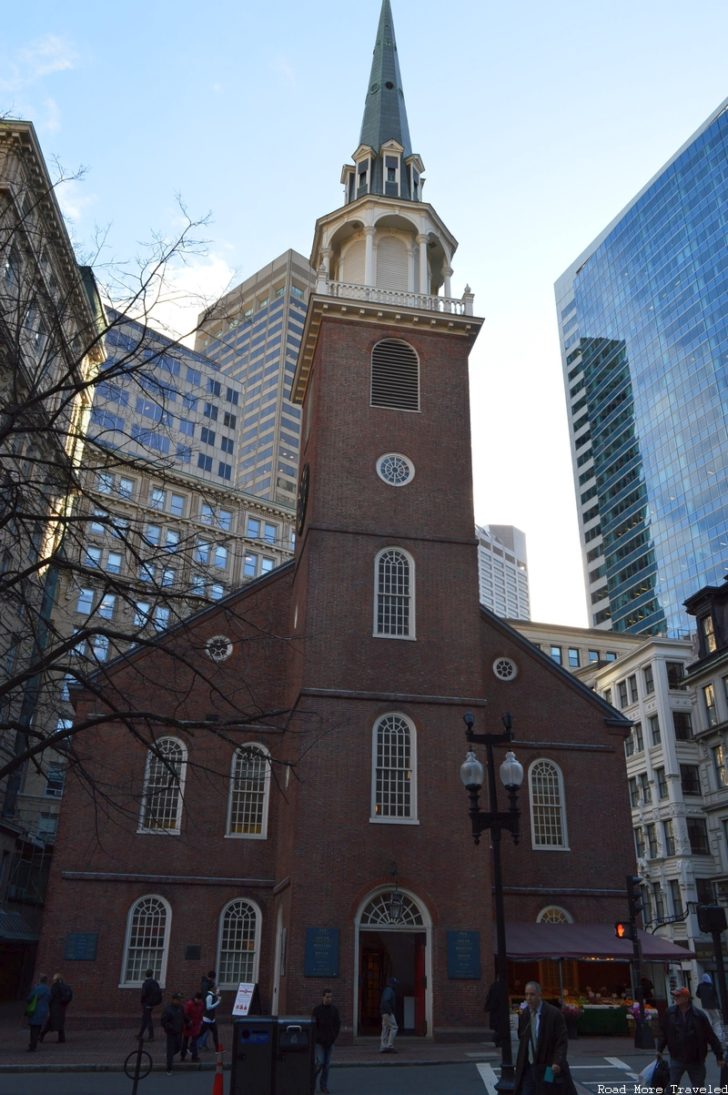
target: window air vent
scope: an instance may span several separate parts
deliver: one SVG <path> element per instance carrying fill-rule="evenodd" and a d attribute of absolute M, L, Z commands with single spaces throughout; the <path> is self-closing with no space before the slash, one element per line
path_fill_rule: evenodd
<path fill-rule="evenodd" d="M 372 352 L 371 389 L 371 405 L 413 411 L 419 411 L 419 362 L 415 351 L 405 342 L 388 339 L 377 343 Z"/>

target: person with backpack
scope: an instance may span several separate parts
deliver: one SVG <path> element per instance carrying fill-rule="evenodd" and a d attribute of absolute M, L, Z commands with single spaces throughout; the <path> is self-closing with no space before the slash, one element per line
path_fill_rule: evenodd
<path fill-rule="evenodd" d="M 214 1047 L 218 1051 L 220 1047 L 217 1024 L 217 1009 L 222 1000 L 217 986 L 213 985 L 206 994 L 204 1000 L 204 1009 L 201 1029 L 203 1038 L 206 1033 L 212 1034 Z"/>
<path fill-rule="evenodd" d="M 201 978 L 200 990 L 203 1003 L 209 990 L 215 986 L 217 975 L 215 970 L 209 970 L 207 974 Z M 209 1031 L 203 1027 L 197 1041 L 197 1050 L 203 1049 L 207 1050 L 209 1048 L 208 1041 Z"/>
<path fill-rule="evenodd" d="M 34 986 L 26 1001 L 25 1013 L 29 1027 L 29 1044 L 27 1048 L 29 1052 L 36 1050 L 42 1029 L 48 1019 L 50 1000 L 50 990 L 48 986 L 46 974 L 41 974 L 39 978 L 38 984 Z"/>
<path fill-rule="evenodd" d="M 39 1040 L 42 1042 L 46 1034 L 57 1030 L 59 1043 L 66 1041 L 65 1032 L 65 1019 L 67 1006 L 71 1002 L 73 995 L 71 988 L 64 980 L 60 973 L 56 973 L 53 977 L 50 992 L 50 1004 L 48 1017 L 40 1033 Z"/>
<path fill-rule="evenodd" d="M 146 971 L 141 993 L 142 1019 L 141 1026 L 138 1037 L 142 1038 L 148 1030 L 148 1041 L 154 1041 L 154 1035 L 152 1013 L 153 1008 L 162 1003 L 162 992 L 159 983 L 153 975 L 153 971 L 150 967 Z"/>

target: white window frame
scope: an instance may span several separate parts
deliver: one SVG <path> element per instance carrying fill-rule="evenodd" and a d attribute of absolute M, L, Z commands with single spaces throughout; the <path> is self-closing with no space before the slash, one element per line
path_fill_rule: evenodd
<path fill-rule="evenodd" d="M 143 790 L 140 808 L 139 822 L 137 831 L 144 834 L 165 836 L 180 835 L 181 828 L 188 756 L 188 751 L 183 741 L 171 735 L 166 735 L 155 742 L 155 749 L 149 749 L 146 758 Z M 181 754 L 178 782 L 176 810 L 173 825 L 162 827 L 151 827 L 146 824 L 146 817 L 148 810 L 148 800 L 151 792 L 150 779 L 155 764 L 161 764 L 159 755 L 162 745 L 167 742 L 172 742 L 179 747 Z"/>
<path fill-rule="evenodd" d="M 550 758 L 544 757 L 538 757 L 530 765 L 528 771 L 528 779 L 532 849 L 538 851 L 560 851 L 569 850 L 568 833 L 563 773 L 559 765 Z M 537 840 L 537 829 L 536 820 L 538 808 L 544 809 L 549 808 L 553 811 L 558 810 L 559 823 L 561 831 L 561 841 L 557 843 L 543 843 Z M 547 765 L 551 769 L 556 779 L 558 798 L 558 802 L 556 806 L 538 802 L 534 784 L 534 777 L 537 773 L 538 767 Z"/>
<path fill-rule="evenodd" d="M 169 943 L 171 931 L 172 910 L 168 901 L 157 893 L 140 895 L 128 909 L 119 988 L 141 987 L 145 979 L 143 975 L 139 980 L 126 978 L 131 945 L 131 934 L 135 911 L 144 901 L 158 901 L 163 908 L 165 917 L 162 948 L 159 955 L 159 948 L 154 949 L 159 958 L 158 967 L 149 954 L 138 964 L 144 971 L 148 968 L 159 969 L 158 979 L 161 987 L 165 986 L 169 948 Z"/>
<path fill-rule="evenodd" d="M 271 771 L 269 750 L 263 745 L 257 742 L 250 742 L 238 747 L 234 752 L 231 761 L 226 826 L 226 837 L 233 839 L 260 840 L 267 839 L 270 790 L 270 777 Z M 236 789 L 236 783 L 243 778 L 235 773 L 239 762 L 245 763 L 247 751 L 255 751 L 260 754 L 264 762 L 264 772 L 262 781 L 262 800 L 260 812 L 261 826 L 260 832 L 236 832 L 232 830 L 233 800 Z M 241 795 L 261 795 L 261 789 L 257 787 L 253 789 L 246 788 Z"/>
<path fill-rule="evenodd" d="M 374 561 L 374 572 L 373 637 L 380 638 L 412 641 L 416 639 L 415 588 L 415 562 L 412 556 L 404 549 L 397 545 L 390 545 L 377 552 Z M 380 583 L 380 563 L 387 554 L 392 552 L 397 553 L 407 562 L 408 592 L 406 596 L 408 616 L 406 633 L 396 634 L 379 629 L 379 612 L 381 603 L 385 597 L 397 596 L 384 590 L 384 583 Z"/>
<path fill-rule="evenodd" d="M 375 722 L 372 731 L 371 791 L 370 802 L 370 822 L 377 824 L 419 825 L 418 810 L 417 734 L 415 724 L 408 716 L 399 711 L 390 711 L 379 716 Z M 407 815 L 381 814 L 380 796 L 378 792 L 379 773 L 384 770 L 395 773 L 399 773 L 409 772 L 409 807 Z M 385 730 L 385 720 L 401 720 L 408 733 L 406 747 L 408 751 L 408 766 L 399 768 L 395 766 L 381 763 L 384 759 L 381 731 Z M 400 775 L 399 781 L 403 787 L 407 781 Z"/>
<path fill-rule="evenodd" d="M 257 983 L 259 979 L 260 949 L 262 930 L 262 915 L 260 907 L 255 901 L 246 896 L 240 896 L 226 903 L 221 911 L 218 923 L 218 932 L 215 968 L 218 972 L 218 979 L 219 987 L 225 989 L 237 989 L 241 979 L 236 976 L 235 980 L 226 980 L 222 959 L 222 948 L 225 919 L 232 907 L 239 903 L 249 906 L 255 917 L 255 929 L 253 935 L 253 947 L 252 970 L 250 974 L 249 983 Z"/>

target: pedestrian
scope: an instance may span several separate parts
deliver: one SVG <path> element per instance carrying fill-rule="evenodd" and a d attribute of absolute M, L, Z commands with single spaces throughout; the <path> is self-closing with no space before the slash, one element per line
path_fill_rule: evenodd
<path fill-rule="evenodd" d="M 48 984 L 48 980 L 46 974 L 41 974 L 37 983 L 33 988 L 27 998 L 26 1003 L 25 1014 L 28 1020 L 29 1030 L 29 1044 L 27 1048 L 29 1052 L 36 1050 L 40 1035 L 49 1015 L 51 993 Z"/>
<path fill-rule="evenodd" d="M 331 989 L 324 989 L 322 993 L 322 1003 L 313 1008 L 312 1015 L 315 1025 L 315 1040 L 316 1074 L 319 1078 L 319 1084 L 321 1095 L 328 1095 L 328 1078 L 333 1047 L 340 1030 L 340 1018 L 338 1010 L 332 1003 L 333 995 Z"/>
<path fill-rule="evenodd" d="M 217 1018 L 217 1010 L 221 1001 L 221 997 L 217 985 L 213 985 L 207 992 L 204 999 L 204 1008 L 202 1020 L 202 1036 L 211 1035 L 216 1051 L 220 1048 L 216 1018 Z"/>
<path fill-rule="evenodd" d="M 215 970 L 211 970 L 201 978 L 200 990 L 203 1002 L 203 1004 L 209 990 L 215 986 L 217 975 Z M 209 1042 L 209 1032 L 207 1028 L 203 1028 L 198 1039 L 198 1049 L 209 1049 L 208 1040 Z"/>
<path fill-rule="evenodd" d="M 396 1007 L 396 996 L 395 989 L 398 982 L 396 978 L 392 977 L 388 981 L 381 995 L 380 1004 L 381 1026 L 380 1053 L 391 1052 L 397 1052 L 394 1048 L 394 1043 L 398 1030 L 398 1026 L 395 1013 Z"/>
<path fill-rule="evenodd" d="M 171 1076 L 173 1068 L 173 1059 L 176 1053 L 181 1051 L 185 1017 L 182 1002 L 183 998 L 181 993 L 174 993 L 169 1004 L 163 1010 L 160 1021 L 166 1035 L 166 1058 L 167 1074 Z"/>
<path fill-rule="evenodd" d="M 704 973 L 696 991 L 701 1004 L 710 1021 L 715 1034 L 721 1043 L 725 1042 L 720 1002 L 717 991 L 710 974 Z"/>
<path fill-rule="evenodd" d="M 723 1062 L 723 1051 L 720 1043 L 705 1012 L 692 1006 L 690 991 L 685 986 L 672 991 L 674 1004 L 665 1011 L 660 1021 L 660 1034 L 657 1047 L 657 1055 L 660 1059 L 666 1046 L 670 1055 L 670 1069 L 669 1084 L 676 1088 L 686 1071 L 693 1087 L 704 1087 L 706 1076 L 706 1060 L 708 1047 L 712 1048 L 720 1067 Z"/>
<path fill-rule="evenodd" d="M 65 1022 L 66 1010 L 73 997 L 72 989 L 64 980 L 60 973 L 56 973 L 53 977 L 50 992 L 50 1005 L 48 1018 L 40 1033 L 39 1040 L 42 1042 L 46 1035 L 54 1030 L 58 1032 L 58 1043 L 65 1042 Z"/>
<path fill-rule="evenodd" d="M 204 1000 L 201 992 L 197 992 L 184 1003 L 185 1024 L 182 1043 L 181 1060 L 185 1060 L 189 1049 L 193 1063 L 199 1061 L 198 1040 L 200 1036 L 204 1009 Z"/>
<path fill-rule="evenodd" d="M 145 973 L 145 980 L 142 985 L 141 995 L 142 1017 L 141 1026 L 138 1037 L 143 1038 L 145 1031 L 148 1031 L 148 1041 L 154 1041 L 152 1009 L 162 1003 L 162 992 L 159 983 L 154 976 L 153 971 L 150 967 Z"/>
<path fill-rule="evenodd" d="M 525 986 L 526 1007 L 520 1010 L 518 1024 L 519 1043 L 516 1066 L 514 1092 L 518 1095 L 538 1095 L 547 1084 L 554 1085 L 558 1082 L 560 1095 L 577 1095 L 567 1064 L 568 1039 L 565 1020 L 560 1009 L 543 1001 L 541 987 L 536 981 L 528 981 Z"/>
<path fill-rule="evenodd" d="M 502 980 L 496 980 L 491 985 L 487 994 L 484 1006 L 484 1010 L 489 1013 L 489 1024 L 494 1036 L 495 1047 L 502 1047 L 510 1037 L 510 1028 L 506 988 Z"/>

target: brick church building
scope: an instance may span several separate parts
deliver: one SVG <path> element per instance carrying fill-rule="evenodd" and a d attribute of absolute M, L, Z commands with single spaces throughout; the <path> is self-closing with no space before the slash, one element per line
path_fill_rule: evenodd
<path fill-rule="evenodd" d="M 105 668 L 103 693 L 77 696 L 78 717 L 98 712 L 98 727 L 79 736 L 76 747 L 97 787 L 69 772 L 38 967 L 62 971 L 75 988 L 74 1014 L 136 1016 L 143 970 L 152 965 L 167 990 L 194 991 L 202 972 L 215 967 L 227 1001 L 240 981 L 257 983 L 262 1009 L 273 1014 L 308 1014 L 325 984 L 333 988 L 348 1039 L 377 1030 L 379 991 L 389 975 L 398 977 L 402 1025 L 414 1034 L 445 1039 L 485 1025 L 482 1002 L 493 975 L 494 939 L 490 842 L 473 843 L 459 768 L 466 754 L 463 715 L 472 710 L 476 732 L 499 732 L 504 711 L 513 717 L 513 748 L 525 770 L 520 844 L 503 837 L 505 907 L 508 929 L 520 938 L 553 921 L 612 934 L 612 922 L 625 914 L 624 879 L 634 862 L 623 749 L 627 723 L 616 711 L 479 604 L 472 493 L 468 357 L 481 325 L 469 290 L 455 300 L 449 287 L 456 240 L 423 196 L 422 161 L 411 147 L 389 2 L 383 2 L 359 145 L 343 174 L 346 204 L 316 222 L 311 262 L 317 276 L 292 389 L 303 408 L 296 559 L 171 628 L 155 648 L 138 648 Z"/>

